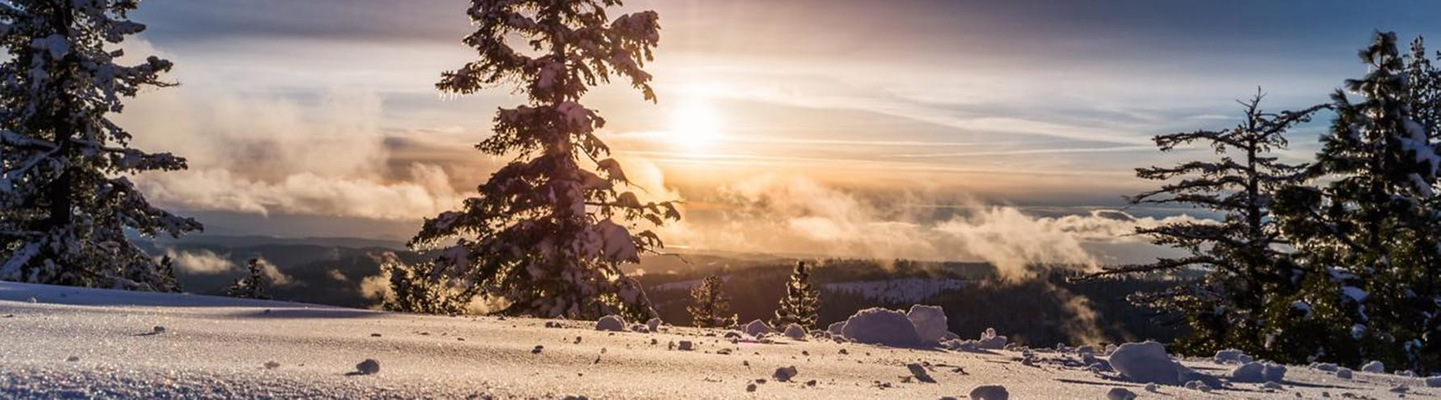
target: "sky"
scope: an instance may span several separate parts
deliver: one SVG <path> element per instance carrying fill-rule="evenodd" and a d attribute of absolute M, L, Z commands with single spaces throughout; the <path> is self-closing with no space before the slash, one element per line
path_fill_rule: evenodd
<path fill-rule="evenodd" d="M 1158 133 L 1228 127 L 1236 122 L 1239 100 L 1264 89 L 1267 110 L 1296 109 L 1323 102 L 1342 80 L 1365 73 L 1355 54 L 1377 29 L 1395 31 L 1407 41 L 1418 35 L 1441 38 L 1440 3 L 1424 1 L 1218 1 L 1198 2 L 1026 0 L 1014 1 L 860 0 L 630 0 L 621 11 L 655 10 L 661 14 L 662 38 L 650 71 L 660 100 L 652 104 L 624 85 L 601 87 L 584 100 L 609 120 L 604 136 L 647 196 L 685 200 L 686 222 L 661 231 L 670 244 L 684 248 L 915 258 L 962 258 L 1121 262 L 1143 261 L 1157 253 L 1128 232 L 1136 226 L 1207 215 L 1192 211 L 1124 207 L 1122 197 L 1156 185 L 1133 177 L 1134 168 L 1208 155 L 1203 148 L 1160 154 L 1148 140 Z M 144 93 L 117 119 L 136 134 L 136 147 L 189 157 L 191 170 L 137 177 L 153 201 L 200 218 L 210 233 L 406 239 L 418 229 L 420 219 L 455 207 L 506 160 L 483 155 L 470 147 L 488 135 L 495 110 L 525 101 L 506 86 L 458 99 L 434 91 L 439 75 L 475 57 L 458 39 L 470 31 L 465 0 L 149 0 L 132 16 L 150 29 L 126 45 L 128 55 L 158 54 L 177 63 L 170 77 L 182 86 Z M 1307 160 L 1329 117 L 1295 131 L 1287 159 Z"/>

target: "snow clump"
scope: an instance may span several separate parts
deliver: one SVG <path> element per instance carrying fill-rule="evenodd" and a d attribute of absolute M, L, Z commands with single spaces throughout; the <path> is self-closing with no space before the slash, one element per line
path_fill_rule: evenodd
<path fill-rule="evenodd" d="M 625 330 L 625 321 L 620 316 L 614 315 L 608 315 L 598 320 L 595 329 L 598 331 L 606 331 L 621 332 Z"/>
<path fill-rule="evenodd" d="M 869 308 L 858 312 L 848 319 L 843 329 L 843 335 L 854 342 L 895 346 L 912 346 L 920 344 L 921 340 L 909 318 L 902 312 L 880 308 Z"/>
<path fill-rule="evenodd" d="M 947 323 L 947 318 L 942 307 L 936 306 L 916 304 L 912 306 L 906 315 L 914 327 L 921 340 L 927 343 L 938 343 L 946 339 L 948 326 Z"/>

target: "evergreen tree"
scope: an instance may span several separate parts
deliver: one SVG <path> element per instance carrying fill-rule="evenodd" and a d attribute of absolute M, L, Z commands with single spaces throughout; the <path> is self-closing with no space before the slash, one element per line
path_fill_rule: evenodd
<path fill-rule="evenodd" d="M 1180 350 L 1198 355 L 1226 348 L 1240 348 L 1252 354 L 1267 355 L 1262 332 L 1266 324 L 1264 316 L 1267 306 L 1275 297 L 1298 290 L 1293 279 L 1296 268 L 1275 246 L 1285 242 L 1271 215 L 1273 195 L 1280 189 L 1301 182 L 1303 167 L 1280 162 L 1274 154 L 1288 145 L 1284 134 L 1294 126 L 1307 122 L 1324 105 L 1293 112 L 1267 113 L 1259 107 L 1264 96 L 1259 92 L 1243 103 L 1243 120 L 1233 128 L 1217 131 L 1206 130 L 1158 135 L 1153 140 L 1163 153 L 1183 146 L 1197 144 L 1213 149 L 1217 159 L 1190 161 L 1173 166 L 1137 168 L 1137 177 L 1166 182 L 1161 188 L 1129 198 L 1131 204 L 1174 204 L 1215 212 L 1223 217 L 1219 223 L 1184 221 L 1137 229 L 1138 234 L 1150 236 L 1154 244 L 1182 249 L 1190 254 L 1177 258 L 1162 258 L 1151 264 L 1110 270 L 1097 276 L 1193 269 L 1205 271 L 1204 279 L 1157 293 L 1133 294 L 1132 300 L 1151 307 L 1183 312 L 1191 335 L 1176 344 Z"/>
<path fill-rule="evenodd" d="M 1404 60 L 1407 73 L 1410 104 L 1412 109 L 1413 119 L 1422 125 L 1430 135 L 1434 143 L 1441 131 L 1441 107 L 1441 70 L 1434 66 L 1427 56 L 1423 38 L 1418 36 L 1411 44 L 1409 53 Z M 1441 52 L 1437 52 L 1437 58 L 1441 61 Z"/>
<path fill-rule="evenodd" d="M 1298 279 L 1306 288 L 1294 299 L 1293 308 L 1310 310 L 1296 317 L 1295 325 L 1314 324 L 1315 332 L 1299 332 L 1296 341 L 1276 344 L 1319 357 L 1349 363 L 1376 358 L 1391 366 L 1421 370 L 1438 366 L 1440 347 L 1428 339 L 1438 337 L 1438 281 L 1441 277 L 1441 258 L 1433 187 L 1441 161 L 1423 125 L 1414 119 L 1407 73 L 1393 33 L 1377 33 L 1372 44 L 1358 54 L 1370 71 L 1364 78 L 1345 81 L 1345 89 L 1361 99 L 1353 103 L 1341 89 L 1332 94 L 1336 115 L 1329 133 L 1324 135 L 1313 173 L 1325 185 L 1318 188 L 1296 187 L 1280 195 L 1277 211 L 1285 231 L 1305 259 L 1306 272 Z"/>
<path fill-rule="evenodd" d="M 815 328 L 820 301 L 818 291 L 812 288 L 809 282 L 809 271 L 804 261 L 798 262 L 786 287 L 787 295 L 781 300 L 773 321 L 775 327 L 782 329 L 790 324 L 795 323 L 808 330 Z"/>
<path fill-rule="evenodd" d="M 468 288 L 456 288 L 450 279 L 443 277 L 434 279 L 434 263 L 409 264 L 400 262 L 393 254 L 388 253 L 384 255 L 381 267 L 382 271 L 388 278 L 391 290 L 382 301 L 382 307 L 388 311 L 431 314 L 456 315 L 464 313 L 475 293 Z"/>
<path fill-rule="evenodd" d="M 265 274 L 263 261 L 258 259 L 250 259 L 247 264 L 247 270 L 248 274 L 245 278 L 238 279 L 229 287 L 225 290 L 227 295 L 233 297 L 255 299 L 271 299 L 266 293 L 272 284 Z"/>
<path fill-rule="evenodd" d="M 724 280 L 717 276 L 709 276 L 703 280 L 701 284 L 691 291 L 692 303 L 687 309 L 691 316 L 694 326 L 703 328 L 724 327 L 736 325 L 737 315 L 730 310 L 730 298 L 723 289 Z"/>
<path fill-rule="evenodd" d="M 622 274 L 620 264 L 639 262 L 639 255 L 663 245 L 658 236 L 649 230 L 636 231 L 640 222 L 656 225 L 681 217 L 672 202 L 648 203 L 626 189 L 631 186 L 620 165 L 596 133 L 606 123 L 597 112 L 578 103 L 591 86 L 609 82 L 612 77 L 624 79 L 651 101 L 655 100 L 648 73 L 641 69 L 659 40 L 658 15 L 651 10 L 609 18 L 607 8 L 622 5 L 620 0 L 472 0 L 469 14 L 478 29 L 463 41 L 479 53 L 479 59 L 445 74 L 437 86 L 444 93 L 463 95 L 513 82 L 528 96 L 528 104 L 498 111 L 493 135 L 476 146 L 488 155 L 516 157 L 479 187 L 479 196 L 466 201 L 463 209 L 429 219 L 410 245 L 428 248 L 455 237 L 455 241 L 435 263 L 434 272 L 453 276 L 509 303 L 500 313 L 584 319 L 619 313 L 631 320 L 646 320 L 655 313 L 638 282 Z"/>
<path fill-rule="evenodd" d="M 110 115 L 123 111 L 123 99 L 135 96 L 142 88 L 173 86 L 158 77 L 172 67 L 170 62 L 151 56 L 135 66 L 118 64 L 123 52 L 115 49 L 126 37 L 142 32 L 146 26 L 129 20 L 127 14 L 138 7 L 138 0 L 13 0 L 0 2 L 0 43 L 9 55 L 0 67 L 0 279 L 38 283 L 175 292 L 179 287 L 166 264 L 148 256 L 125 236 L 128 230 L 151 237 L 162 233 L 175 236 L 202 228 L 196 220 L 178 217 L 149 204 L 126 176 L 141 172 L 185 169 L 185 160 L 165 153 L 147 153 L 128 147 L 132 135 L 111 120 Z"/>

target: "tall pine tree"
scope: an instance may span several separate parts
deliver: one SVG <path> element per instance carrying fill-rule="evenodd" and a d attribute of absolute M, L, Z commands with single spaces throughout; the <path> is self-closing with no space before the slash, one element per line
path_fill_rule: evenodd
<path fill-rule="evenodd" d="M 1244 103 L 1242 119 L 1238 126 L 1218 131 L 1207 130 L 1159 135 L 1153 139 L 1163 153 L 1196 143 L 1213 150 L 1217 159 L 1191 161 L 1172 166 L 1137 168 L 1137 177 L 1166 182 L 1161 188 L 1129 198 L 1132 204 L 1180 205 L 1221 214 L 1221 222 L 1174 222 L 1155 227 L 1137 229 L 1137 233 L 1149 236 L 1156 245 L 1177 247 L 1190 253 L 1185 257 L 1160 259 L 1151 264 L 1105 271 L 1098 276 L 1172 270 L 1195 269 L 1206 272 L 1202 280 L 1158 293 L 1142 293 L 1131 296 L 1136 302 L 1160 309 L 1182 311 L 1191 334 L 1176 345 L 1188 353 L 1206 353 L 1225 348 L 1240 348 L 1252 354 L 1266 355 L 1263 336 L 1265 310 L 1275 296 L 1297 291 L 1293 278 L 1296 268 L 1275 246 L 1284 242 L 1271 214 L 1273 195 L 1282 188 L 1301 182 L 1303 167 L 1280 162 L 1274 153 L 1288 146 L 1284 134 L 1297 125 L 1308 122 L 1324 105 L 1293 112 L 1267 113 L 1259 107 L 1264 96 L 1260 92 Z"/>
<path fill-rule="evenodd" d="M 654 232 L 639 229 L 637 221 L 657 225 L 681 217 L 671 202 L 642 202 L 636 194 L 625 190 L 631 183 L 596 131 L 606 123 L 597 112 L 578 103 L 591 87 L 619 77 L 641 92 L 646 100 L 655 101 L 650 75 L 641 69 L 659 40 L 658 15 L 651 10 L 610 18 L 606 9 L 622 5 L 620 0 L 472 0 L 468 14 L 478 29 L 463 40 L 480 58 L 444 75 L 437 87 L 444 93 L 463 95 L 514 83 L 528 98 L 527 104 L 498 111 L 493 135 L 476 146 L 487 155 L 515 157 L 479 188 L 479 196 L 467 200 L 462 210 L 429 219 L 410 245 L 427 248 L 455 239 L 435 262 L 435 273 L 452 275 L 479 292 L 502 298 L 510 304 L 500 313 L 589 319 L 617 312 L 633 320 L 645 320 L 655 313 L 637 281 L 623 275 L 620 264 L 639 262 L 639 255 L 663 245 Z"/>
<path fill-rule="evenodd" d="M 797 262 L 796 266 L 786 287 L 787 292 L 786 297 L 781 299 L 772 325 L 782 329 L 792 323 L 795 323 L 808 330 L 815 328 L 818 318 L 820 301 L 818 292 L 808 283 L 810 274 L 805 262 Z"/>
<path fill-rule="evenodd" d="M 1384 360 L 1388 366 L 1419 369 L 1436 368 L 1441 347 L 1429 340 L 1438 337 L 1438 280 L 1441 276 L 1441 258 L 1433 187 L 1441 160 L 1424 126 L 1415 119 L 1408 76 L 1394 33 L 1377 33 L 1372 44 L 1358 54 L 1370 71 L 1364 78 L 1345 81 L 1345 91 L 1338 90 L 1332 95 L 1336 116 L 1329 133 L 1323 137 L 1314 172 L 1322 188 L 1296 188 L 1282 195 L 1277 208 L 1285 230 L 1305 258 L 1306 273 L 1300 279 L 1305 289 L 1295 300 L 1295 308 L 1308 310 L 1298 317 L 1297 326 L 1320 323 L 1295 342 L 1282 342 L 1275 345 L 1309 352 L 1313 356 L 1351 363 L 1372 359 Z M 1356 95 L 1360 101 L 1354 103 L 1346 92 Z"/>
<path fill-rule="evenodd" d="M 692 305 L 688 306 L 687 310 L 691 316 L 694 326 L 703 328 L 722 327 L 734 325 L 738 316 L 730 310 L 729 302 L 730 298 L 725 292 L 723 286 L 724 280 L 717 276 L 708 276 L 691 293 Z"/>
<path fill-rule="evenodd" d="M 152 154 L 128 147 L 132 135 L 109 118 L 124 109 L 123 99 L 132 97 L 145 87 L 171 87 L 158 76 L 172 67 L 170 62 L 151 56 L 137 65 L 120 65 L 121 51 L 115 49 L 126 37 L 142 32 L 146 26 L 129 20 L 127 14 L 138 6 L 138 0 L 11 0 L 0 3 L 0 43 L 9 55 L 0 68 L 0 279 L 41 283 L 161 291 L 179 290 L 168 263 L 150 258 L 126 237 L 127 230 L 149 236 L 165 234 L 175 236 L 202 228 L 196 220 L 179 217 L 151 205 L 125 176 L 141 172 L 185 169 L 185 160 L 165 153 Z"/>

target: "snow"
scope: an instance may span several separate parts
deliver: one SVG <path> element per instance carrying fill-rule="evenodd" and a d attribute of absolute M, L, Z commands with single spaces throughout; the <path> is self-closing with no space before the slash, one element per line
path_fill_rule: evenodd
<path fill-rule="evenodd" d="M 947 318 L 942 307 L 916 304 L 912 306 L 907 314 L 907 318 L 911 321 L 922 341 L 926 343 L 938 343 L 946 339 L 948 331 Z"/>
<path fill-rule="evenodd" d="M 969 353 L 819 341 L 774 343 L 732 342 L 713 335 L 723 331 L 676 327 L 650 334 L 593 330 L 589 323 L 565 323 L 547 319 L 407 315 L 292 303 L 179 294 L 124 292 L 0 282 L 0 387 L 0 398 L 231 398 L 238 397 L 341 399 L 370 398 L 503 398 L 682 399 L 741 398 L 912 399 L 962 398 L 980 386 L 998 386 L 1020 399 L 1101 399 L 1117 387 L 1140 393 L 1145 386 L 1055 362 L 1048 350 L 1034 351 L 1040 368 L 1023 366 L 1018 352 Z M 1397 398 L 1390 388 L 1409 384 L 1408 397 L 1427 398 L 1439 394 L 1420 378 L 1378 375 L 1345 382 L 1321 370 L 1294 367 L 1280 392 L 1217 385 L 1209 398 L 1279 399 L 1341 397 Z M 797 367 L 793 382 L 768 381 L 776 368 Z M 1199 393 L 1161 387 L 1159 398 L 1199 398 Z M 693 341 L 699 351 L 670 351 L 667 342 Z M 910 365 L 918 363 L 937 384 L 918 382 Z M 362 375 L 357 363 L 375 359 L 379 373 Z M 1181 361 L 1198 369 L 1216 366 L 1209 360 Z M 155 325 L 165 327 L 165 334 L 153 335 Z"/>
<path fill-rule="evenodd" d="M 1109 361 L 1112 368 L 1121 374 L 1122 378 L 1138 383 L 1155 383 L 1169 385 L 1177 385 L 1193 381 L 1201 381 L 1211 387 L 1219 387 L 1219 380 L 1215 378 L 1195 371 L 1171 359 L 1162 344 L 1152 341 L 1136 343 L 1125 343 L 1109 356 Z"/>
<path fill-rule="evenodd" d="M 893 346 L 913 346 L 921 344 L 921 340 L 909 318 L 902 312 L 880 308 L 868 308 L 860 311 L 848 318 L 845 325 L 842 329 L 843 336 L 855 342 L 873 344 L 881 344 Z"/>
<path fill-rule="evenodd" d="M 798 324 L 792 323 L 785 328 L 784 335 L 794 340 L 805 340 L 808 335 L 805 329 Z"/>
<path fill-rule="evenodd" d="M 1246 364 L 1252 362 L 1253 358 L 1240 350 L 1232 349 L 1223 350 L 1217 351 L 1213 358 L 1214 361 L 1219 364 Z"/>

